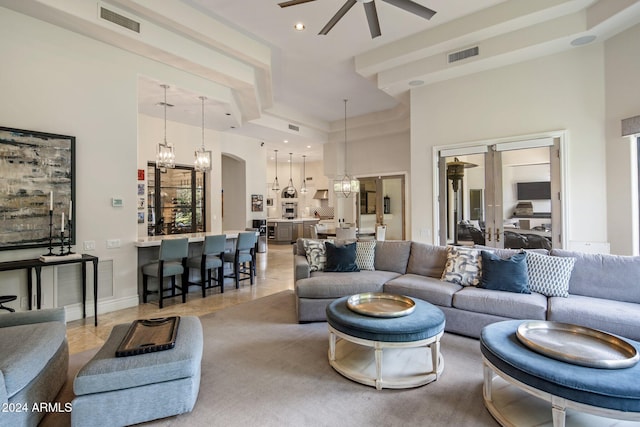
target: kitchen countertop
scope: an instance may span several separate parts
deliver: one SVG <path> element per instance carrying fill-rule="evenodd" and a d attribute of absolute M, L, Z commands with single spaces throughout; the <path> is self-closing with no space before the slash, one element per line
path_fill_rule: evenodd
<path fill-rule="evenodd" d="M 160 246 L 162 240 L 171 239 L 188 238 L 190 243 L 204 241 L 205 236 L 221 234 L 225 234 L 228 239 L 237 239 L 239 233 L 245 231 L 241 230 L 228 230 L 221 233 L 208 232 L 200 233 L 190 233 L 167 235 L 150 236 L 140 237 L 134 242 L 134 246 L 141 248 L 144 247 L 155 247 Z"/>
<path fill-rule="evenodd" d="M 318 218 L 310 217 L 304 217 L 302 218 L 291 219 L 275 218 L 269 218 L 268 217 L 267 222 L 286 222 L 293 223 L 306 221 L 310 221 L 319 220 Z"/>

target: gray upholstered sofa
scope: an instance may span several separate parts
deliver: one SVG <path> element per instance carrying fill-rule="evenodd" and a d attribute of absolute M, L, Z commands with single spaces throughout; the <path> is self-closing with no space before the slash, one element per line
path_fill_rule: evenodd
<path fill-rule="evenodd" d="M 531 319 L 560 321 L 600 329 L 636 340 L 640 340 L 640 257 L 588 254 L 553 249 L 549 256 L 576 258 L 571 272 L 568 297 L 550 297 L 534 292 L 527 294 L 485 289 L 473 286 L 464 286 L 440 280 L 447 260 L 447 252 L 445 247 L 407 241 L 391 241 L 377 242 L 375 249 L 375 270 L 345 273 L 317 271 L 311 272 L 300 238 L 294 246 L 294 271 L 298 322 L 325 321 L 325 306 L 336 298 L 363 292 L 385 292 L 418 298 L 436 305 L 446 314 L 446 331 L 478 338 L 484 326 L 499 321 L 513 319 Z"/>
<path fill-rule="evenodd" d="M 37 426 L 39 422 L 46 412 L 38 409 L 42 403 L 52 402 L 66 380 L 69 356 L 66 335 L 65 312 L 63 308 L 45 310 L 0 314 L 0 388 L 0 403 L 3 409 L 0 415 L 0 426 Z"/>

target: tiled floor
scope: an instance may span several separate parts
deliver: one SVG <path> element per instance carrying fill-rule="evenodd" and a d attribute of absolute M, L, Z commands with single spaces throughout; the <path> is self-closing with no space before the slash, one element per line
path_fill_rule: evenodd
<path fill-rule="evenodd" d="M 290 245 L 269 245 L 267 253 L 257 253 L 257 280 L 252 287 L 248 281 L 241 282 L 240 289 L 235 289 L 233 282 L 228 282 L 225 286 L 225 293 L 221 294 L 219 288 L 208 289 L 206 298 L 202 298 L 200 287 L 191 287 L 185 304 L 181 303 L 180 296 L 173 299 L 165 299 L 163 309 L 159 310 L 157 301 L 141 304 L 135 307 L 99 315 L 99 322 L 98 327 L 94 327 L 94 321 L 93 317 L 70 322 L 66 325 L 70 350 L 71 354 L 77 353 L 101 346 L 107 338 L 112 328 L 116 324 L 128 322 L 138 319 L 179 315 L 194 315 L 201 316 L 234 305 L 289 289 L 293 289 L 293 261 L 292 249 Z"/>

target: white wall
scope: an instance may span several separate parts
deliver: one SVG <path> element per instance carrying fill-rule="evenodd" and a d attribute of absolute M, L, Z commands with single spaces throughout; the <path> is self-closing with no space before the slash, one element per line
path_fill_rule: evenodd
<path fill-rule="evenodd" d="M 96 241 L 96 250 L 87 252 L 99 256 L 101 263 L 113 260 L 113 295 L 101 299 L 99 312 L 105 312 L 137 304 L 137 250 L 133 244 L 138 235 L 137 214 L 137 170 L 149 160 L 146 155 L 138 155 L 138 121 L 145 123 L 147 119 L 138 115 L 137 81 L 140 74 L 185 88 L 195 88 L 206 97 L 218 92 L 219 86 L 175 69 L 8 10 L 0 7 L 0 51 L 9 58 L 0 69 L 0 117 L 3 126 L 76 136 L 76 189 L 77 251 L 82 251 L 82 241 Z M 235 153 L 240 157 L 257 159 L 247 177 L 248 191 L 262 192 L 265 178 L 265 161 L 256 156 L 255 148 L 231 146 L 236 138 L 218 133 L 220 151 Z M 23 271 L 0 275 L 4 290 L 26 295 L 26 279 Z M 0 261 L 38 257 L 43 249 L 0 251 Z M 201 138 L 200 130 L 184 129 L 187 134 L 194 136 L 188 150 L 192 156 L 193 145 L 199 145 Z M 45 292 L 51 292 L 52 269 L 44 269 Z M 153 142 L 157 144 L 156 136 L 162 135 L 162 126 L 150 125 Z M 106 249 L 106 239 L 120 239 L 121 248 Z M 123 198 L 124 208 L 111 207 L 111 197 Z M 221 186 L 219 177 L 213 179 L 212 191 Z M 214 220 L 213 231 L 218 231 L 222 226 Z M 214 168 L 220 169 L 219 164 L 214 158 Z M 88 303 L 89 315 L 93 308 Z"/>
<path fill-rule="evenodd" d="M 432 147 L 437 146 L 568 129 L 568 169 L 567 174 L 569 239 L 574 240 L 603 242 L 607 240 L 606 183 L 604 128 L 604 56 L 602 43 L 546 57 L 411 90 L 411 153 L 412 239 L 427 242 L 434 242 L 433 217 L 433 172 Z"/>
<path fill-rule="evenodd" d="M 632 181 L 637 179 L 636 174 L 637 160 L 634 155 L 628 138 L 622 138 L 620 120 L 640 114 L 640 42 L 640 24 L 630 29 L 612 38 L 605 43 L 606 109 L 605 125 L 606 129 L 606 150 L 608 209 L 608 230 L 612 253 L 629 254 L 638 255 L 638 214 L 631 201 L 637 200 L 638 195 Z"/>

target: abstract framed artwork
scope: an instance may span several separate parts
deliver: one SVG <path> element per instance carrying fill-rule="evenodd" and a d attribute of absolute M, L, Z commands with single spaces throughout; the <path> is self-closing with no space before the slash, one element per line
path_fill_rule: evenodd
<path fill-rule="evenodd" d="M 59 245 L 63 218 L 65 222 L 65 234 L 71 233 L 71 244 L 75 244 L 75 137 L 27 130 L 0 127 L 0 220 L 0 250 L 9 250 L 49 246 L 50 226 L 54 245 Z M 52 220 L 49 214 L 52 209 Z"/>

